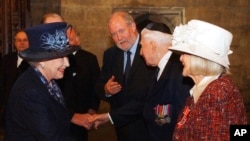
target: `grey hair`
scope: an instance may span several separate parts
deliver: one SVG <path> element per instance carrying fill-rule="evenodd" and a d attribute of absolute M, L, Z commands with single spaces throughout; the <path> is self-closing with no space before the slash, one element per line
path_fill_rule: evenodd
<path fill-rule="evenodd" d="M 217 63 L 204 58 L 199 57 L 194 55 L 191 55 L 190 58 L 190 68 L 191 72 L 189 72 L 193 75 L 202 75 L 206 76 L 219 75 L 224 73 L 227 74 L 231 74 L 228 68 L 225 67 Z"/>
<path fill-rule="evenodd" d="M 150 41 L 153 41 L 157 43 L 158 44 L 163 44 L 163 45 L 167 44 L 171 44 L 172 40 L 172 35 L 170 34 L 165 33 L 157 31 L 146 29 L 148 28 L 144 28 L 141 32 L 142 38 L 144 38 Z"/>

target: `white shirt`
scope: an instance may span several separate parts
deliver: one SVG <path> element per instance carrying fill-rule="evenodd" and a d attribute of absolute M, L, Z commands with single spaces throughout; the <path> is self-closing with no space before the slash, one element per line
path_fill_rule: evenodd
<path fill-rule="evenodd" d="M 157 78 L 158 81 L 166 65 L 167 64 L 172 53 L 172 51 L 168 51 L 161 59 L 158 65 L 159 70 Z"/>
<path fill-rule="evenodd" d="M 17 69 L 23 60 L 18 54 L 17 65 Z"/>
<path fill-rule="evenodd" d="M 137 48 L 139 40 L 139 36 L 138 36 L 135 42 L 132 47 L 131 47 L 129 51 L 131 52 L 130 57 L 131 63 L 131 67 L 134 59 L 134 58 Z M 127 52 L 124 51 L 124 66 L 123 70 L 125 71 L 126 64 L 127 60 Z"/>

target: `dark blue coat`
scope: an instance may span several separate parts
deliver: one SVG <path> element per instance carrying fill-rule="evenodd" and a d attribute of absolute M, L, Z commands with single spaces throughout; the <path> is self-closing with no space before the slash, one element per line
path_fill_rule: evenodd
<path fill-rule="evenodd" d="M 172 136 L 178 115 L 186 99 L 190 94 L 189 93 L 190 88 L 193 86 L 193 82 L 191 78 L 185 77 L 182 76 L 183 66 L 179 59 L 181 57 L 180 56 L 174 53 L 173 53 L 169 59 L 169 60 L 162 73 L 159 79 L 156 83 L 152 82 L 152 86 L 150 91 L 149 89 L 147 100 L 146 99 L 143 115 L 145 120 L 147 124 L 147 129 L 148 127 L 150 141 L 168 141 L 172 140 Z M 161 125 L 159 125 L 155 122 L 156 116 L 154 108 L 159 104 L 159 105 L 163 105 L 172 104 L 170 112 L 171 116 L 171 121 L 172 122 Z"/>
<path fill-rule="evenodd" d="M 53 98 L 48 91 L 46 87 L 42 82 L 32 67 L 31 67 L 23 73 L 19 78 L 14 85 L 10 95 L 7 107 L 6 116 L 6 131 L 5 138 L 9 141 L 15 141 L 19 140 L 28 141 L 71 141 L 69 134 L 69 127 L 72 115 L 70 115 L 67 109 Z"/>

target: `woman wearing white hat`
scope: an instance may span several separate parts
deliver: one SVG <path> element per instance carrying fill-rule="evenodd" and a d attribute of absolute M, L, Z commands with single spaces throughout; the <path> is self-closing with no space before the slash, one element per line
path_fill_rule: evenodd
<path fill-rule="evenodd" d="M 191 20 L 188 24 L 177 26 L 174 31 L 172 45 L 169 50 L 177 51 L 182 53 L 180 59 L 184 66 L 183 71 L 183 76 L 187 76 L 192 78 L 195 84 L 193 88 L 190 91 L 190 96 L 187 100 L 185 105 L 179 117 L 173 136 L 173 140 L 178 141 L 217 140 L 230 140 L 230 125 L 234 125 L 247 124 L 246 112 L 242 98 L 238 89 L 229 76 L 229 62 L 228 55 L 231 53 L 230 46 L 232 39 L 232 34 L 226 30 L 213 24 L 198 20 Z"/>

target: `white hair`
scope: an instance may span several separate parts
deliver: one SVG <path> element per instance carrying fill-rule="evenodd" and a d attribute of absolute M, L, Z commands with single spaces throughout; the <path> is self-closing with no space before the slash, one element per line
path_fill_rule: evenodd
<path fill-rule="evenodd" d="M 171 44 L 172 40 L 172 35 L 170 34 L 164 33 L 159 31 L 151 30 L 150 30 L 146 28 L 144 28 L 141 32 L 142 37 L 150 41 L 153 41 L 160 45 Z"/>

